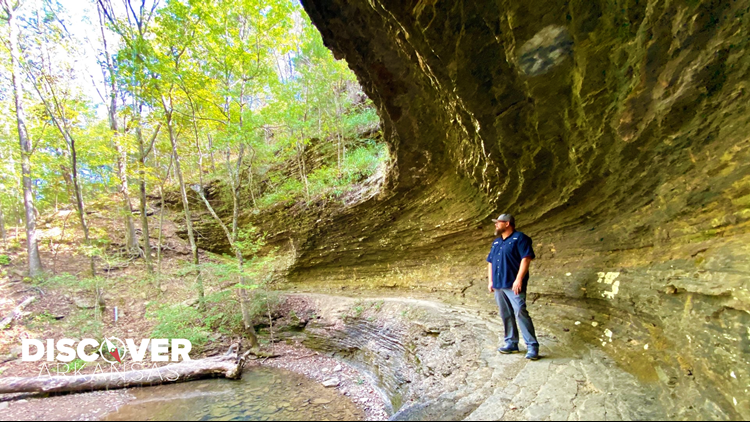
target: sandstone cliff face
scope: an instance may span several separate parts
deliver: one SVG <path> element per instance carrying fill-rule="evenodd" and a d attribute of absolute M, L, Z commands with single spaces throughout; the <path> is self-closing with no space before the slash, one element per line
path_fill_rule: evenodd
<path fill-rule="evenodd" d="M 475 1 L 302 0 L 304 6 L 336 57 L 345 58 L 379 109 L 393 164 L 382 194 L 336 216 L 322 216 L 303 228 L 306 234 L 296 247 L 292 281 L 329 286 L 359 285 L 447 290 L 467 297 L 485 286 L 485 258 L 492 235 L 491 216 L 506 211 L 516 214 L 520 229 L 533 237 L 538 258 L 533 265 L 531 291 L 537 300 L 532 311 L 560 334 L 595 343 L 644 381 L 662 383 L 663 400 L 675 395 L 699 409 L 703 417 L 750 418 L 750 122 L 748 106 L 750 6 L 746 1 Z"/>

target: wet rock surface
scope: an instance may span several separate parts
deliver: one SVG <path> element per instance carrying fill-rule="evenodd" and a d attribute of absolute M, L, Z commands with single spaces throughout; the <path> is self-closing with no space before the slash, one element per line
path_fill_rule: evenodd
<path fill-rule="evenodd" d="M 365 298 L 359 299 L 311 294 L 303 296 L 311 302 L 318 317 L 303 330 L 290 337 L 316 350 L 328 352 L 371 375 L 373 383 L 380 387 L 391 408 L 392 420 L 631 420 L 717 418 L 724 416 L 718 408 L 706 408 L 697 402 L 688 408 L 678 399 L 665 399 L 657 383 L 645 383 L 623 369 L 602 351 L 579 342 L 557 338 L 542 324 L 539 334 L 542 359 L 534 362 L 524 359 L 523 354 L 502 355 L 497 352 L 500 320 L 485 310 L 472 307 L 450 306 L 432 301 L 389 298 Z M 537 322 L 548 321 L 549 313 L 534 307 Z"/>
<path fill-rule="evenodd" d="M 279 368 L 297 373 L 322 384 L 331 377 L 331 373 L 334 373 L 340 384 L 329 389 L 335 389 L 342 395 L 352 400 L 364 413 L 364 419 L 371 421 L 388 420 L 383 397 L 362 372 L 326 354 L 313 351 L 295 344 L 275 343 L 273 349 L 276 353 L 280 353 L 282 357 L 259 361 L 260 365 L 268 367 Z"/>

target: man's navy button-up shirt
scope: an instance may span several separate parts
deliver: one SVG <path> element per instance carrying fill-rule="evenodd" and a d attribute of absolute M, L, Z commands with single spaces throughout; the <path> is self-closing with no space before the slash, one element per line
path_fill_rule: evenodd
<path fill-rule="evenodd" d="M 501 236 L 494 240 L 489 254 L 486 261 L 492 264 L 493 280 L 493 288 L 498 289 L 511 289 L 514 282 L 519 271 L 522 259 L 528 257 L 534 260 L 535 256 L 532 246 L 532 239 L 520 231 L 515 231 L 504 240 Z M 525 293 L 529 277 L 528 270 L 523 279 L 522 291 Z"/>

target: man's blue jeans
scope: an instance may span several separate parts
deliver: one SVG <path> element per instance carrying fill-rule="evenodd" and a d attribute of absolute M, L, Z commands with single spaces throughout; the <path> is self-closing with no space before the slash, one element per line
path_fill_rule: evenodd
<path fill-rule="evenodd" d="M 518 329 L 516 323 L 517 321 L 527 347 L 533 347 L 538 348 L 538 342 L 535 334 L 535 330 L 531 319 L 526 308 L 526 293 L 516 295 L 512 289 L 495 289 L 495 298 L 499 308 L 499 313 L 504 325 L 506 346 L 513 345 L 518 346 L 519 340 Z"/>

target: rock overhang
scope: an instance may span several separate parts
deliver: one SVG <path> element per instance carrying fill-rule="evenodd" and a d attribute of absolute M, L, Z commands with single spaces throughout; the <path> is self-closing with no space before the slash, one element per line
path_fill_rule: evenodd
<path fill-rule="evenodd" d="M 748 41 L 747 7 L 737 2 L 566 2 L 328 1 L 306 0 L 302 3 L 335 56 L 346 59 L 379 111 L 394 164 L 382 194 L 324 223 L 300 245 L 291 280 L 318 280 L 324 284 L 368 283 L 377 286 L 442 288 L 449 280 L 481 282 L 486 245 L 492 237 L 490 216 L 504 210 L 516 214 L 521 229 L 534 237 L 538 258 L 534 264 L 536 293 L 570 310 L 571 325 L 584 313 L 603 321 L 599 327 L 581 327 L 581 336 L 600 343 L 625 365 L 641 365 L 642 377 L 676 388 L 719 389 L 705 398 L 731 417 L 750 417 L 750 403 L 746 395 L 750 350 L 750 280 L 750 234 L 750 114 L 747 109 Z"/>

